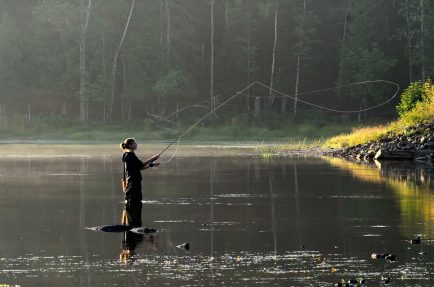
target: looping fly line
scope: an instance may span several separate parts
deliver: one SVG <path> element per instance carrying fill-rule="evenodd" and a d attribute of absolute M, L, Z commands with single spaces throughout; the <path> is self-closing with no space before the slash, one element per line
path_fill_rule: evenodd
<path fill-rule="evenodd" d="M 240 95 L 244 95 L 251 96 L 246 94 L 245 95 L 245 91 L 256 85 L 258 85 L 270 90 L 278 94 L 282 97 L 286 97 L 298 102 L 315 107 L 321 109 L 333 112 L 340 113 L 358 113 L 367 111 L 375 109 L 387 104 L 390 102 L 398 95 L 400 88 L 399 84 L 391 81 L 383 80 L 372 80 L 346 84 L 333 87 L 310 91 L 297 93 L 297 95 L 303 95 L 323 92 L 333 90 L 339 89 L 340 88 L 354 86 L 372 83 L 384 83 L 396 86 L 396 90 L 394 95 L 385 101 L 379 104 L 364 109 L 354 110 L 340 110 L 327 107 L 319 105 L 306 101 L 298 99 L 293 96 L 296 94 L 286 94 L 267 85 L 256 81 L 250 84 L 223 102 L 214 109 L 206 114 L 187 129 L 166 146 L 157 156 L 160 156 L 171 146 L 176 142 L 178 143 L 175 151 L 173 155 L 166 161 L 161 163 L 167 163 L 171 161 L 177 153 L 179 146 L 180 139 L 201 122 L 225 105 Z"/>
<path fill-rule="evenodd" d="M 364 109 L 354 110 L 341 110 L 330 108 L 312 103 L 307 101 L 301 100 L 294 97 L 295 94 L 286 94 L 270 87 L 264 84 L 259 82 L 254 82 L 278 94 L 282 97 L 286 97 L 298 102 L 315 107 L 321 109 L 333 112 L 340 113 L 358 113 L 367 111 L 375 109 L 387 104 L 395 98 L 398 94 L 401 86 L 397 83 L 385 80 L 374 80 L 372 81 L 366 81 L 347 84 L 342 85 L 329 88 L 322 89 L 305 92 L 298 93 L 298 95 L 303 95 L 323 92 L 327 91 L 334 90 L 345 87 L 360 85 L 371 83 L 385 83 L 396 86 L 396 90 L 393 96 L 388 99 L 384 102 Z"/>

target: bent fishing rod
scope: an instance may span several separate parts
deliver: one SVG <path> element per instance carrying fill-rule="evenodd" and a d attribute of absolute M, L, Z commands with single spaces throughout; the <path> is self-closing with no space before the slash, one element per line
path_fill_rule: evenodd
<path fill-rule="evenodd" d="M 239 95 L 243 93 L 251 87 L 258 83 L 258 82 L 255 81 L 231 97 L 229 98 L 218 106 L 206 114 L 192 125 L 188 128 L 171 142 L 157 155 L 160 156 L 171 146 L 176 142 L 180 140 L 180 139 L 197 125 L 204 120 L 209 116 L 226 104 Z"/>

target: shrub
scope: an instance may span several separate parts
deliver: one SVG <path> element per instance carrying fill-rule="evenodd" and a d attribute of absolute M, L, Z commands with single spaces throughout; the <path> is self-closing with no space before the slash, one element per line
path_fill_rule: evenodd
<path fill-rule="evenodd" d="M 405 133 L 407 128 L 421 123 L 426 123 L 434 121 L 434 87 L 431 83 L 431 81 L 427 81 L 422 87 L 422 100 L 415 103 L 414 107 L 410 110 L 404 113 L 400 116 L 399 120 L 395 122 L 390 126 L 389 130 L 394 134 Z"/>
<path fill-rule="evenodd" d="M 401 101 L 400 102 L 397 106 L 396 108 L 399 115 L 401 116 L 405 113 L 411 110 L 415 107 L 417 103 L 422 101 L 423 99 L 424 89 L 424 85 L 420 82 L 414 82 L 410 84 L 410 85 L 404 92 L 401 97 Z"/>

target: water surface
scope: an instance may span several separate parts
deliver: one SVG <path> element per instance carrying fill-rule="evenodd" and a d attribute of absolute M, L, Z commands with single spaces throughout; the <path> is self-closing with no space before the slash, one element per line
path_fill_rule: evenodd
<path fill-rule="evenodd" d="M 108 233 L 92 231 L 85 228 L 105 224 L 120 224 L 124 205 L 120 184 L 121 173 L 120 152 L 111 146 L 90 149 L 86 146 L 12 145 L 2 149 L 0 156 L 0 217 L 1 221 L 0 244 L 0 284 L 27 286 L 320 286 L 330 286 L 342 279 L 366 278 L 370 286 L 378 286 L 381 276 L 391 277 L 393 286 L 434 286 L 433 243 L 434 197 L 430 184 L 433 173 L 430 167 L 395 165 L 376 167 L 318 158 L 294 157 L 263 159 L 254 148 L 216 147 L 181 147 L 172 161 L 157 168 L 143 171 L 143 195 L 142 220 L 144 226 L 159 229 L 156 235 L 127 239 L 125 233 Z M 374 260 L 370 258 L 372 252 L 396 254 L 397 261 Z M 138 155 L 145 157 L 162 150 L 160 146 L 139 147 Z M 418 235 L 423 237 L 422 245 L 412 245 L 408 241 Z M 192 247 L 188 251 L 175 247 L 186 242 Z"/>

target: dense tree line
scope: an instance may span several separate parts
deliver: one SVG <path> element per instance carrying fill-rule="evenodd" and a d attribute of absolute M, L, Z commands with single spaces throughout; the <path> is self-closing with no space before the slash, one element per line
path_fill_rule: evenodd
<path fill-rule="evenodd" d="M 403 86 L 432 77 L 434 70 L 434 3 L 427 0 L 199 0 L 45 0 L 36 1 L 16 0 L 0 0 L 0 117 L 15 114 L 28 115 L 48 113 L 71 119 L 101 122 L 141 119 L 147 116 L 181 115 L 182 108 L 191 105 L 203 113 L 254 81 L 259 81 L 297 98 L 336 108 L 361 108 L 378 103 L 390 96 L 390 88 L 380 85 L 366 85 L 361 88 L 339 89 L 325 93 L 305 95 L 301 92 L 359 81 L 383 79 L 399 82 Z M 234 114 L 253 113 L 259 97 L 260 109 L 283 115 L 298 116 L 308 108 L 263 88 L 254 88 L 239 97 L 231 106 Z"/>

